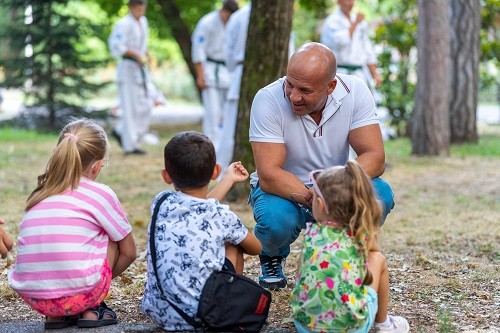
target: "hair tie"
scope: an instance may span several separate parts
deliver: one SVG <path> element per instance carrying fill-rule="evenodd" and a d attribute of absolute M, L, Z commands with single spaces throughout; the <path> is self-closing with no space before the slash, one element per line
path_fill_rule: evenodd
<path fill-rule="evenodd" d="M 78 138 L 75 134 L 67 132 L 68 133 L 64 133 L 64 137 L 67 138 L 74 140 L 76 142 L 78 142 Z"/>

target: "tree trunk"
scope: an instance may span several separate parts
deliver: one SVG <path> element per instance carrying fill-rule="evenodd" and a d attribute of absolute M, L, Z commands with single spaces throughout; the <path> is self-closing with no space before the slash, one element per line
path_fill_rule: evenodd
<path fill-rule="evenodd" d="M 419 155 L 449 155 L 450 137 L 449 107 L 450 85 L 450 24 L 448 0 L 418 0 L 419 13 L 418 30 L 418 52 L 416 102 L 412 127 L 412 154 Z"/>
<path fill-rule="evenodd" d="M 451 52 L 452 56 L 451 63 L 451 82 L 450 111 L 451 143 L 477 142 L 478 138 L 476 122 L 476 118 L 479 83 L 480 38 L 481 18 L 481 6 L 480 1 L 460 0 L 451 0 Z"/>
<path fill-rule="evenodd" d="M 242 78 L 237 121 L 234 154 L 235 160 L 241 160 L 250 173 L 256 169 L 249 140 L 249 125 L 251 104 L 257 91 L 285 74 L 288 60 L 288 50 L 293 14 L 293 0 L 278 0 L 274 1 L 260 0 L 252 0 L 250 17 Z M 236 188 L 236 195 L 240 198 L 248 194 L 249 188 L 248 182 L 244 182 Z"/>
<path fill-rule="evenodd" d="M 157 3 L 160 5 L 162 14 L 171 27 L 173 36 L 177 42 L 190 72 L 193 78 L 194 82 L 196 82 L 196 72 L 192 61 L 191 52 L 192 45 L 191 44 L 191 32 L 185 21 L 181 17 L 179 9 L 173 0 L 157 0 Z"/>

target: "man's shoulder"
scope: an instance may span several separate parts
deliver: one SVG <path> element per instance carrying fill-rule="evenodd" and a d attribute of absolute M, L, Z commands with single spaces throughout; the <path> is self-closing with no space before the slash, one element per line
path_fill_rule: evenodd
<path fill-rule="evenodd" d="M 127 15 L 123 17 L 116 22 L 115 26 L 118 27 L 126 28 L 133 27 L 136 25 L 135 19 L 130 15 Z"/>
<path fill-rule="evenodd" d="M 219 14 L 218 10 L 215 10 L 206 14 L 200 19 L 198 24 L 201 25 L 209 24 L 218 20 L 219 20 Z"/>
<path fill-rule="evenodd" d="M 278 79 L 271 83 L 266 86 L 265 86 L 258 90 L 261 91 L 269 91 L 270 93 L 274 93 L 277 91 L 282 91 L 282 87 L 285 79 L 285 77 L 282 77 Z"/>
<path fill-rule="evenodd" d="M 330 13 L 330 14 L 326 16 L 325 21 L 325 22 L 329 22 L 341 19 L 342 17 L 340 10 L 336 9 L 335 10 Z"/>
<path fill-rule="evenodd" d="M 354 87 L 361 85 L 365 85 L 365 84 L 362 79 L 355 75 L 337 73 L 336 76 L 340 84 L 344 85 L 345 88 L 349 88 Z"/>

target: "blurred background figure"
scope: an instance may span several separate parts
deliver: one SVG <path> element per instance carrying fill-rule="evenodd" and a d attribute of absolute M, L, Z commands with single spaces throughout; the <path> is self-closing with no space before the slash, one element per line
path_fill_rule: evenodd
<path fill-rule="evenodd" d="M 111 133 L 117 140 L 126 155 L 131 154 L 142 155 L 146 153 L 140 149 L 140 137 L 145 128 L 149 128 L 149 120 L 152 107 L 148 99 L 149 92 L 148 83 L 150 79 L 145 63 L 148 56 L 148 22 L 145 16 L 146 6 L 145 0 L 130 0 L 128 4 L 129 8 L 129 14 L 117 22 L 108 40 L 110 50 L 112 55 L 117 58 L 121 58 L 117 68 L 117 83 L 118 87 L 121 113 L 120 121 Z"/>
<path fill-rule="evenodd" d="M 362 79 L 368 86 L 372 94 L 377 105 L 381 104 L 382 96 L 376 89 L 382 82 L 377 69 L 377 58 L 372 41 L 370 40 L 368 24 L 363 13 L 359 12 L 353 12 L 353 8 L 355 4 L 356 0 L 337 0 L 338 6 L 324 21 L 321 31 L 320 42 L 325 45 L 333 51 L 337 60 L 337 73 L 356 75 Z M 383 108 L 377 108 L 377 113 L 379 117 L 383 139 L 388 140 L 396 135 L 395 131 L 388 125 L 389 119 L 389 114 L 387 110 Z M 356 157 L 351 150 L 351 158 Z"/>
<path fill-rule="evenodd" d="M 227 99 L 224 108 L 224 117 L 221 131 L 222 135 L 217 145 L 215 144 L 217 161 L 222 167 L 223 173 L 227 168 L 232 160 L 233 155 L 235 130 L 237 118 L 241 79 L 245 54 L 246 40 L 251 8 L 251 1 L 232 15 L 227 25 L 225 49 L 225 59 L 226 65 L 230 73 L 230 86 L 227 95 Z"/>
<path fill-rule="evenodd" d="M 207 14 L 200 19 L 192 35 L 192 58 L 196 72 L 196 82 L 197 86 L 201 91 L 202 102 L 205 110 L 203 121 L 203 133 L 208 136 L 216 147 L 220 139 L 223 117 L 224 119 L 224 107 L 228 90 L 230 83 L 230 77 L 225 61 L 226 25 L 231 15 L 238 10 L 238 3 L 234 0 L 224 0 L 222 7 Z"/>
<path fill-rule="evenodd" d="M 150 111 L 148 116 L 141 120 L 137 125 L 137 133 L 139 138 L 139 142 L 150 145 L 156 145 L 160 143 L 160 139 L 158 135 L 155 131 L 150 131 L 150 126 L 152 115 L 155 109 L 165 107 L 168 103 L 168 101 L 164 94 L 152 80 L 148 80 L 147 85 L 148 92 L 147 99 L 148 107 Z M 117 105 L 111 109 L 111 115 L 118 118 L 122 117 L 123 113 L 119 99 Z M 116 132 L 114 135 L 116 138 Z"/>
<path fill-rule="evenodd" d="M 320 42 L 332 50 L 336 56 L 337 60 L 338 73 L 353 74 L 359 76 L 368 86 L 372 90 L 381 83 L 381 78 L 377 71 L 377 60 L 373 45 L 369 37 L 368 25 L 364 18 L 364 14 L 360 12 L 356 13 L 351 12 L 355 4 L 355 0 L 337 0 L 338 6 L 325 20 L 321 30 Z"/>
<path fill-rule="evenodd" d="M 238 111 L 238 106 L 240 94 L 241 79 L 243 72 L 243 65 L 245 57 L 245 52 L 248 28 L 251 10 L 251 0 L 231 16 L 227 26 L 226 37 L 226 63 L 231 75 L 231 84 L 227 95 L 227 99 L 224 111 L 224 117 L 222 127 L 222 135 L 218 145 L 216 145 L 216 151 L 217 161 L 222 167 L 224 172 L 233 160 L 234 142 Z M 292 31 L 290 35 L 288 54 L 290 58 L 295 50 L 294 35 Z"/>

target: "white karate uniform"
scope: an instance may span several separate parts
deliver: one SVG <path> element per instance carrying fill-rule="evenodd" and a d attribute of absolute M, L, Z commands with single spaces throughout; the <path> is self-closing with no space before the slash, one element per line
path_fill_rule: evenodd
<path fill-rule="evenodd" d="M 233 156 L 234 144 L 235 130 L 237 119 L 240 90 L 241 78 L 243 70 L 243 63 L 245 55 L 246 40 L 251 8 L 250 3 L 247 4 L 232 14 L 227 24 L 226 33 L 226 56 L 225 61 L 231 75 L 231 80 L 224 109 L 224 114 L 221 137 L 218 145 L 215 146 L 216 150 L 217 162 L 221 165 L 224 172 L 232 161 Z"/>
<path fill-rule="evenodd" d="M 339 8 L 338 8 L 326 18 L 323 24 L 320 38 L 320 42 L 332 50 L 336 57 L 338 67 L 337 72 L 347 74 L 354 74 L 361 78 L 368 86 L 372 91 L 374 87 L 373 79 L 367 65 L 377 63 L 376 55 L 371 41 L 368 34 L 368 25 L 365 20 L 358 24 L 351 38 L 349 31 L 352 22 L 356 20 L 357 14 L 351 14 L 350 20 L 345 16 Z M 359 66 L 359 69 L 346 69 L 341 67 L 344 66 Z"/>
<path fill-rule="evenodd" d="M 136 61 L 122 58 L 117 67 L 117 86 L 118 84 L 120 106 L 122 113 L 120 120 L 115 129 L 121 137 L 122 146 L 125 152 L 130 152 L 138 148 L 141 136 L 149 127 L 150 116 L 152 108 L 152 103 L 151 98 L 148 98 L 147 88 L 150 81 L 149 74 L 144 65 L 141 73 L 141 66 Z M 108 40 L 110 51 L 114 58 L 121 58 L 127 50 L 133 50 L 139 53 L 141 56 L 145 56 L 147 52 L 148 32 L 148 21 L 144 16 L 137 20 L 130 13 L 116 23 Z"/>
<path fill-rule="evenodd" d="M 245 57 L 245 52 L 248 28 L 251 10 L 251 1 L 234 13 L 230 18 L 227 24 L 226 33 L 226 64 L 231 73 L 231 84 L 229 88 L 224 114 L 224 119 L 222 129 L 222 135 L 220 140 L 220 144 L 216 146 L 217 162 L 221 165 L 224 172 L 232 161 L 233 157 L 235 130 L 237 121 L 240 92 L 241 79 L 243 71 L 243 64 Z M 291 32 L 289 46 L 289 58 L 294 52 L 294 43 L 293 34 Z"/>
<path fill-rule="evenodd" d="M 202 17 L 198 23 L 192 35 L 192 57 L 193 63 L 202 63 L 206 88 L 202 90 L 202 101 L 204 106 L 205 112 L 203 120 L 203 133 L 211 139 L 216 147 L 220 139 L 223 118 L 227 92 L 230 84 L 230 77 L 229 72 L 224 63 L 225 57 L 226 29 L 219 10 L 215 10 Z"/>

